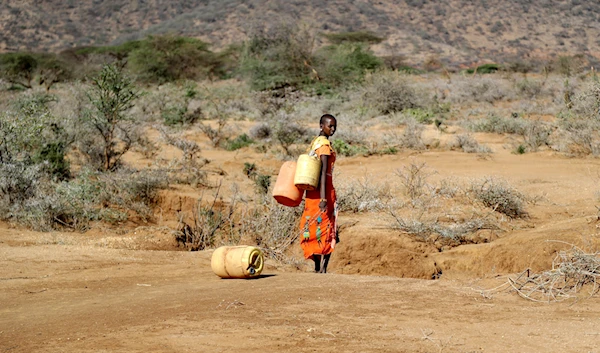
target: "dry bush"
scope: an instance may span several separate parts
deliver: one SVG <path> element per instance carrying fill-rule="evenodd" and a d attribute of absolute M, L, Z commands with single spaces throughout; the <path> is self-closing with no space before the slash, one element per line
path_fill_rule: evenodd
<path fill-rule="evenodd" d="M 309 143 L 312 136 L 316 136 L 316 134 L 312 133 L 307 129 L 300 125 L 291 122 L 287 115 L 283 114 L 278 119 L 274 133 L 275 138 L 288 156 L 296 154 L 297 151 L 293 151 L 291 148 L 293 145 L 301 143 L 302 144 Z"/>
<path fill-rule="evenodd" d="M 195 142 L 170 134 L 163 128 L 159 126 L 154 126 L 161 134 L 162 140 L 168 144 L 177 148 L 182 151 L 182 158 L 179 160 L 173 160 L 167 168 L 171 174 L 174 182 L 193 185 L 206 185 L 206 172 L 203 168 L 210 162 L 200 156 L 200 148 Z"/>
<path fill-rule="evenodd" d="M 48 230 L 66 228 L 81 231 L 86 230 L 91 222 L 98 221 L 113 223 L 124 221 L 134 214 L 146 221 L 152 218 L 152 206 L 156 203 L 158 190 L 166 188 L 169 182 L 166 173 L 156 170 L 126 170 L 122 169 L 115 172 L 105 173 L 93 172 L 85 169 L 74 179 L 57 183 L 42 177 L 35 178 L 33 184 L 29 184 L 27 198 L 22 200 L 14 200 L 9 204 L 0 202 L 0 207 L 7 209 L 7 220 L 22 224 L 37 230 Z M 28 168 L 19 173 L 25 178 L 33 176 Z"/>
<path fill-rule="evenodd" d="M 440 181 L 435 190 L 435 194 L 448 198 L 452 198 L 456 197 L 462 193 L 462 189 L 458 181 L 453 178 L 445 178 Z"/>
<path fill-rule="evenodd" d="M 525 196 L 511 186 L 504 180 L 492 177 L 488 177 L 482 180 L 474 181 L 471 185 L 469 191 L 478 200 L 488 207 L 511 218 L 523 218 L 529 216 L 524 209 L 524 204 L 527 200 Z"/>
<path fill-rule="evenodd" d="M 542 146 L 546 146 L 550 144 L 550 137 L 554 131 L 554 127 L 547 123 L 537 120 L 533 120 L 527 125 L 523 134 L 524 141 L 531 151 L 535 152 Z"/>
<path fill-rule="evenodd" d="M 98 181 L 103 185 L 100 196 L 101 203 L 108 204 L 114 208 L 118 208 L 126 212 L 128 210 L 133 211 L 141 218 L 145 221 L 149 220 L 152 216 L 152 208 L 158 201 L 158 191 L 168 187 L 170 180 L 167 171 L 155 169 L 137 170 L 129 168 L 122 168 L 117 171 L 112 173 L 105 173 L 98 175 Z"/>
<path fill-rule="evenodd" d="M 466 103 L 479 102 L 494 103 L 494 102 L 511 98 L 511 92 L 510 83 L 494 75 L 488 75 L 484 76 L 479 76 L 454 80 L 452 82 L 449 88 L 450 92 L 447 98 L 454 103 Z"/>
<path fill-rule="evenodd" d="M 409 82 L 406 76 L 397 71 L 393 72 L 384 71 L 382 72 L 373 74 L 366 77 L 363 94 L 363 100 L 367 106 L 372 106 L 382 114 L 388 114 L 402 111 L 406 109 L 420 107 L 422 104 L 422 99 L 418 93 Z"/>
<path fill-rule="evenodd" d="M 426 149 L 426 146 L 423 140 L 422 135 L 424 129 L 423 125 L 419 123 L 414 119 L 406 119 L 406 124 L 404 129 L 400 137 L 400 147 L 409 149 L 420 150 Z"/>
<path fill-rule="evenodd" d="M 265 195 L 258 195 L 253 203 L 241 203 L 237 186 L 233 186 L 233 195 L 229 203 L 224 203 L 219 196 L 221 184 L 219 184 L 213 200 L 209 203 L 203 202 L 203 195 L 197 202 L 191 216 L 191 221 L 187 219 L 185 214 L 180 214 L 180 223 L 175 233 L 177 241 L 186 249 L 193 251 L 216 247 L 222 245 L 236 245 L 242 243 L 251 243 L 261 248 L 266 256 L 281 262 L 297 262 L 288 254 L 288 249 L 293 245 L 300 235 L 298 223 L 303 210 L 303 206 L 295 207 L 285 207 L 276 203 L 274 199 Z"/>
<path fill-rule="evenodd" d="M 485 217 L 474 215 L 468 220 L 461 222 L 444 223 L 435 218 L 427 220 L 421 220 L 421 217 L 414 217 L 404 218 L 391 211 L 391 214 L 395 221 L 391 228 L 399 230 L 413 236 L 420 241 L 436 244 L 440 249 L 445 246 L 455 246 L 474 242 L 468 236 L 480 230 L 488 229 L 495 230 L 500 229 L 495 221 Z"/>
<path fill-rule="evenodd" d="M 227 120 L 224 118 L 219 118 L 217 121 L 217 126 L 218 127 L 214 128 L 207 123 L 199 122 L 199 128 L 210 141 L 212 146 L 215 147 L 219 146 L 222 142 L 226 141 L 230 137 L 229 132 L 227 128 Z"/>
<path fill-rule="evenodd" d="M 475 132 L 482 132 L 502 134 L 513 134 L 524 135 L 529 124 L 527 120 L 520 117 L 502 117 L 492 114 L 484 118 L 467 120 L 462 123 L 468 130 Z"/>
<path fill-rule="evenodd" d="M 600 155 L 600 117 L 599 109 L 600 107 L 600 84 L 593 82 L 587 86 L 574 97 L 570 105 L 570 109 L 564 112 L 560 115 L 559 126 L 554 143 L 556 149 L 563 152 L 573 155 L 592 155 L 596 156 Z"/>
<path fill-rule="evenodd" d="M 483 154 L 492 153 L 492 149 L 485 145 L 480 145 L 471 134 L 458 134 L 455 139 L 455 146 L 463 150 L 463 152 L 470 153 L 479 153 Z"/>
<path fill-rule="evenodd" d="M 525 78 L 515 83 L 515 87 L 518 95 L 524 98 L 529 99 L 534 99 L 538 97 L 542 94 L 544 82 L 540 82 L 535 80 L 527 79 L 529 78 Z"/>
<path fill-rule="evenodd" d="M 261 117 L 259 110 L 255 101 L 253 94 L 246 85 L 237 81 L 221 81 L 215 84 L 202 84 L 197 99 L 201 101 L 203 113 L 209 118 L 213 119 L 222 117 L 226 117 L 230 120 L 245 119 L 255 119 Z"/>
<path fill-rule="evenodd" d="M 271 124 L 265 123 L 259 123 L 251 128 L 249 132 L 250 137 L 254 139 L 262 140 L 266 140 L 270 139 L 273 135 L 274 134 L 270 125 Z"/>
<path fill-rule="evenodd" d="M 396 170 L 396 175 L 400 178 L 400 182 L 404 189 L 405 194 L 412 200 L 416 199 L 424 194 L 429 190 L 430 186 L 427 182 L 427 179 L 437 172 L 433 171 L 430 171 L 425 162 L 419 163 L 413 160 L 408 166 L 404 166 L 400 169 Z"/>
<path fill-rule="evenodd" d="M 596 121 L 600 121 L 600 82 L 592 81 L 583 87 L 581 91 L 576 94 L 572 101 L 572 111 L 576 116 L 584 119 L 588 119 Z"/>
<path fill-rule="evenodd" d="M 560 121 L 557 133 L 552 140 L 552 144 L 558 151 L 566 153 L 570 155 L 587 155 L 600 156 L 600 121 L 585 119 L 566 118 Z"/>
<path fill-rule="evenodd" d="M 391 227 L 413 236 L 418 240 L 432 244 L 441 250 L 445 247 L 486 241 L 474 236 L 479 230 L 500 230 L 499 223 L 493 212 L 481 212 L 473 208 L 461 187 L 455 180 L 444 179 L 437 185 L 431 185 L 427 183 L 427 178 L 433 173 L 426 170 L 424 164 L 414 163 L 400 172 L 401 182 L 407 192 L 407 196 L 412 195 L 411 204 L 415 207 L 402 210 L 394 205 L 388 206 L 388 213 L 392 216 L 393 220 Z M 469 210 L 464 209 L 461 204 L 465 202 Z M 446 201 L 442 201 L 442 197 L 446 197 Z"/>
<path fill-rule="evenodd" d="M 353 180 L 344 184 L 336 189 L 338 197 L 337 202 L 338 210 L 342 212 L 351 212 L 355 213 L 362 212 L 373 212 L 382 210 L 386 208 L 391 197 L 390 193 L 390 189 L 388 185 L 384 185 L 374 182 L 370 177 L 366 176 L 365 177 Z"/>
<path fill-rule="evenodd" d="M 515 291 L 522 297 L 529 300 L 537 302 L 556 302 L 566 300 L 572 298 L 577 298 L 577 294 L 586 286 L 591 286 L 589 293 L 590 297 L 598 292 L 598 281 L 600 278 L 600 257 L 598 252 L 592 253 L 587 253 L 578 247 L 571 245 L 571 249 L 558 252 L 555 257 L 552 264 L 552 269 L 536 274 L 532 274 L 528 269 L 515 278 L 509 278 L 508 282 Z"/>
<path fill-rule="evenodd" d="M 196 251 L 214 247 L 223 240 L 218 237 L 223 236 L 217 232 L 223 229 L 227 230 L 225 225 L 233 223 L 233 216 L 236 205 L 237 195 L 235 193 L 228 207 L 223 207 L 217 204 L 220 189 L 221 185 L 219 185 L 213 200 L 209 205 L 203 203 L 204 194 L 198 199 L 192 212 L 192 224 L 188 225 L 184 220 L 184 214 L 180 214 L 179 224 L 175 235 L 176 239 L 181 246 L 191 251 Z"/>
<path fill-rule="evenodd" d="M 239 233 L 241 238 L 252 240 L 258 246 L 262 249 L 266 256 L 284 262 L 293 262 L 288 253 L 288 249 L 293 245 L 300 235 L 300 231 L 298 223 L 303 210 L 302 205 L 298 207 L 287 207 L 277 204 L 272 197 L 259 198 L 261 199 L 256 203 L 245 207 L 239 212 L 240 218 Z"/>

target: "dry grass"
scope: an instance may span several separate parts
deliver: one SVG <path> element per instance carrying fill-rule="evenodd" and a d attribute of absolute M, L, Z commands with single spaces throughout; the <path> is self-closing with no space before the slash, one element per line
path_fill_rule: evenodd
<path fill-rule="evenodd" d="M 521 273 L 515 278 L 509 278 L 508 283 L 522 298 L 537 302 L 557 302 L 569 299 L 578 298 L 581 290 L 585 288 L 589 289 L 588 295 L 591 296 L 598 292 L 598 282 L 600 278 L 600 253 L 596 252 L 592 253 L 588 253 L 576 246 L 569 244 L 571 248 L 567 250 L 559 251 L 554 258 L 551 269 L 540 273 L 535 274 L 531 273 L 529 269 Z"/>
<path fill-rule="evenodd" d="M 479 144 L 471 134 L 458 134 L 456 136 L 454 145 L 452 147 L 456 146 L 458 148 L 462 149 L 463 152 L 469 153 L 488 154 L 493 152 L 488 146 Z"/>
<path fill-rule="evenodd" d="M 389 185 L 385 185 L 374 181 L 369 175 L 358 179 L 352 180 L 336 188 L 338 199 L 337 204 L 339 212 L 350 212 L 354 213 L 363 212 L 376 212 L 386 209 L 391 198 Z"/>
<path fill-rule="evenodd" d="M 515 189 L 505 180 L 493 177 L 488 177 L 481 180 L 474 181 L 470 187 L 469 192 L 484 205 L 495 211 L 503 214 L 512 218 L 523 218 L 529 216 L 524 208 L 524 204 L 527 200 L 526 196 Z"/>

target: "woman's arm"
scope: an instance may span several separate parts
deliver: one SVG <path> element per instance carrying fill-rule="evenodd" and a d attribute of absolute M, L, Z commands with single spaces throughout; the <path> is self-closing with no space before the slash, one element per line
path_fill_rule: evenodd
<path fill-rule="evenodd" d="M 320 156 L 321 164 L 320 187 L 320 198 L 321 200 L 319 204 L 319 207 L 322 212 L 326 212 L 327 208 L 327 200 L 326 179 L 327 169 L 328 155 L 322 155 Z"/>

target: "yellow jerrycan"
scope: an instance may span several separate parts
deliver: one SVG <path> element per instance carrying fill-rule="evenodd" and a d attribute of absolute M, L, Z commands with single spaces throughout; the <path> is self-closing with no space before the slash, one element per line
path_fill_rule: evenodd
<path fill-rule="evenodd" d="M 307 154 L 301 154 L 298 159 L 294 179 L 294 184 L 298 189 L 305 190 L 314 190 L 318 187 L 321 169 L 321 161 L 316 157 L 311 156 Z"/>
<path fill-rule="evenodd" d="M 211 260 L 211 266 L 214 273 L 221 278 L 251 278 L 259 276 L 263 269 L 264 263 L 264 257 L 262 252 L 259 248 L 251 246 L 224 246 L 216 249 L 213 254 Z"/>

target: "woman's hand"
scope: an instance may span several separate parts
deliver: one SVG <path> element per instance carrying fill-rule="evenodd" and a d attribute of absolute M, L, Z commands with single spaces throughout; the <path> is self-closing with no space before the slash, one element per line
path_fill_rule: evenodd
<path fill-rule="evenodd" d="M 327 210 L 327 200 L 325 199 L 321 199 L 320 204 L 319 202 L 319 207 L 320 211 L 325 213 Z"/>

